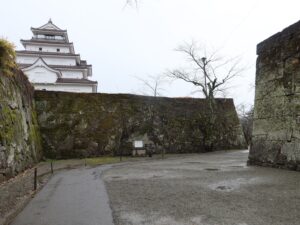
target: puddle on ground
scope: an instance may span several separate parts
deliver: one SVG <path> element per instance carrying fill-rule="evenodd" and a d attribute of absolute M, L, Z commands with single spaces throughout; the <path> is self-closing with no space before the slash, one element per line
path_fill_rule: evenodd
<path fill-rule="evenodd" d="M 178 220 L 170 216 L 163 216 L 154 213 L 152 214 L 145 215 L 133 212 L 128 212 L 130 213 L 123 213 L 121 216 L 122 220 L 126 221 L 128 224 L 137 225 L 142 225 L 140 224 L 147 225 L 171 225 L 169 224 L 176 225 L 205 225 L 202 221 L 202 216 L 192 217 Z"/>
<path fill-rule="evenodd" d="M 228 192 L 239 189 L 241 186 L 246 185 L 258 183 L 260 182 L 258 178 L 247 179 L 243 178 L 237 178 L 239 179 L 227 180 L 226 180 L 208 185 L 209 188 L 213 190 L 219 191 Z"/>
<path fill-rule="evenodd" d="M 245 149 L 247 150 L 240 151 L 243 153 L 249 153 L 249 149 Z"/>
<path fill-rule="evenodd" d="M 223 190 L 221 191 L 231 190 L 231 188 L 227 186 L 220 186 L 216 187 L 216 190 Z"/>
<path fill-rule="evenodd" d="M 106 181 L 115 180 L 121 180 L 140 179 L 162 179 L 166 178 L 169 179 L 176 178 L 180 178 L 183 176 L 173 171 L 164 170 L 150 171 L 141 170 L 139 171 L 133 171 L 130 173 L 126 174 L 122 173 L 123 174 L 117 173 L 119 174 L 114 174 L 108 175 L 110 174 L 105 174 L 104 178 Z"/>
<path fill-rule="evenodd" d="M 215 168 L 205 168 L 205 170 L 210 171 L 219 171 L 221 169 Z"/>
<path fill-rule="evenodd" d="M 186 162 L 184 163 L 191 164 L 202 164 L 204 162 Z"/>

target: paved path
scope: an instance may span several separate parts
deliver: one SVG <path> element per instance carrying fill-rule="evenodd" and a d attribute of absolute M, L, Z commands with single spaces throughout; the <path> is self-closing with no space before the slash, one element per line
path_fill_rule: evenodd
<path fill-rule="evenodd" d="M 183 155 L 179 157 L 169 157 L 164 160 L 157 160 L 120 165 L 115 166 L 105 171 L 102 177 L 105 181 L 113 213 L 115 225 L 300 225 L 300 172 L 259 167 L 248 167 L 246 163 L 248 156 L 248 151 L 221 151 L 211 153 Z"/>
<path fill-rule="evenodd" d="M 108 198 L 103 181 L 101 179 L 101 173 L 108 167 L 106 166 L 89 169 L 84 168 L 61 172 L 53 176 L 49 182 L 17 217 L 11 225 L 112 225 L 112 214 L 109 205 Z"/>

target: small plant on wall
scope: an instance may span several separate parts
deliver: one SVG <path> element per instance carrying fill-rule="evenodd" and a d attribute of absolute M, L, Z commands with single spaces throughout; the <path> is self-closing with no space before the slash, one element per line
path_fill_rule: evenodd
<path fill-rule="evenodd" d="M 8 75 L 12 75 L 13 73 L 13 69 L 14 71 L 17 67 L 15 60 L 16 59 L 15 46 L 10 42 L 4 39 L 0 39 L 0 71 L 4 74 Z"/>

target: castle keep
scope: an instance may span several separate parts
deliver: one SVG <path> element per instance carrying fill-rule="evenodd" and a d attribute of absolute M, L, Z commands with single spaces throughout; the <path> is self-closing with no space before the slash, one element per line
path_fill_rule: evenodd
<path fill-rule="evenodd" d="M 25 73 L 36 90 L 60 91 L 71 92 L 87 92 L 85 93 L 97 92 L 97 82 L 87 79 L 92 76 L 92 66 L 86 63 L 86 61 L 81 59 L 80 55 L 75 53 L 74 46 L 69 40 L 67 30 L 63 30 L 57 27 L 50 19 L 48 23 L 38 28 L 30 28 L 34 36 L 29 40 L 20 40 L 26 50 L 21 50 L 17 51 L 17 63 L 24 73 Z"/>
<path fill-rule="evenodd" d="M 258 44 L 257 49 L 257 62 L 256 83 L 255 106 L 252 143 L 250 151 L 249 160 L 249 164 L 266 165 L 300 170 L 300 21 Z"/>

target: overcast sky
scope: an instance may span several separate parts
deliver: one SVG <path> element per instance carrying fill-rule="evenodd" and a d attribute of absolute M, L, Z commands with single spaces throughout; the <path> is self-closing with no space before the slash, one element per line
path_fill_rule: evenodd
<path fill-rule="evenodd" d="M 99 82 L 98 91 L 108 93 L 140 93 L 142 84 L 135 76 L 146 78 L 150 75 L 155 76 L 163 73 L 168 69 L 174 69 L 184 65 L 185 61 L 181 54 L 173 50 L 180 44 L 194 40 L 215 49 L 219 49 L 223 56 L 233 57 L 238 55 L 243 59 L 242 64 L 248 68 L 243 75 L 233 82 L 226 96 L 234 98 L 236 105 L 243 103 L 252 105 L 254 97 L 254 89 L 256 50 L 257 44 L 275 33 L 300 20 L 300 0 L 205 0 L 141 0 L 138 9 L 128 7 L 124 8 L 124 0 L 10 0 L 1 2 L 0 26 L 1 30 L 1 35 L 14 43 L 19 50 L 23 49 L 20 43 L 20 39 L 29 39 L 32 35 L 29 27 L 38 27 L 46 23 L 51 17 L 54 24 L 63 29 L 67 29 L 70 41 L 74 42 L 76 52 L 93 65 L 93 79 Z M 163 95 L 168 96 L 190 96 L 195 89 L 191 86 L 181 82 L 165 83 Z M 194 94 L 195 98 L 200 94 Z"/>

